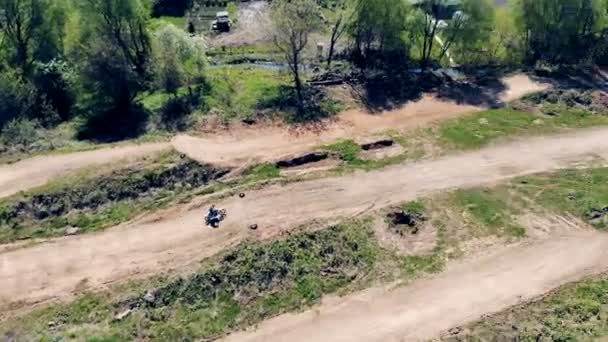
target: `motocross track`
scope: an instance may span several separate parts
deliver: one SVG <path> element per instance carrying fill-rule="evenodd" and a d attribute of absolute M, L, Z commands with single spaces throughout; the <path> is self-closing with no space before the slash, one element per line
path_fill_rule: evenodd
<path fill-rule="evenodd" d="M 106 148 L 83 152 L 55 155 L 40 156 L 18 162 L 13 164 L 0 166 L 0 198 L 8 196 L 18 192 L 42 185 L 52 179 L 85 167 L 105 164 L 127 158 L 135 158 L 143 156 L 169 148 L 171 144 L 165 143 L 148 143 L 150 144 L 135 145 L 122 147 Z"/>
<path fill-rule="evenodd" d="M 175 137 L 171 143 L 176 149 L 194 159 L 213 164 L 229 166 L 240 166 L 244 163 L 256 163 L 275 160 L 286 155 L 305 152 L 321 144 L 331 142 L 344 137 L 352 138 L 375 134 L 390 130 L 410 129 L 426 125 L 432 122 L 455 117 L 468 113 L 483 110 L 487 108 L 440 100 L 432 94 L 426 94 L 420 100 L 409 103 L 397 109 L 374 114 L 358 109 L 351 110 L 341 113 L 335 122 L 328 123 L 316 133 L 308 131 L 301 134 L 278 127 L 255 127 L 227 132 L 227 133 L 200 138 L 183 135 Z M 529 93 L 546 89 L 548 85 L 533 81 L 527 75 L 519 74 L 502 78 L 506 90 L 498 95 L 499 101 L 508 102 L 519 98 Z"/>
<path fill-rule="evenodd" d="M 160 216 L 156 214 L 125 225 L 97 233 L 54 239 L 41 244 L 0 253 L 0 307 L 10 304 L 14 309 L 56 298 L 63 298 L 75 291 L 100 287 L 105 284 L 133 277 L 154 274 L 167 270 L 186 268 L 211 255 L 248 237 L 268 238 L 314 219 L 331 219 L 354 216 L 435 192 L 501 181 L 518 176 L 572 166 L 579 160 L 608 160 L 608 128 L 577 131 L 571 134 L 523 140 L 509 144 L 417 163 L 400 165 L 373 172 L 361 172 L 341 177 L 294 183 L 284 186 L 276 185 L 248 193 L 245 198 L 232 197 L 217 203 L 218 207 L 227 209 L 228 217 L 217 231 L 203 227 L 203 211 L 191 205 L 173 209 Z M 590 268 L 597 266 L 594 251 L 583 238 L 579 246 L 573 239 L 572 248 L 580 248 L 587 253 L 586 266 Z M 540 247 L 532 259 L 543 259 L 553 256 Z M 568 267 L 555 269 L 551 277 L 567 276 Z M 261 228 L 252 232 L 246 228 L 255 222 Z M 509 288 L 504 288 L 504 296 L 510 296 Z M 500 268 L 500 262 L 509 262 L 501 258 L 495 267 Z"/>
<path fill-rule="evenodd" d="M 241 130 L 232 130 L 225 134 L 211 135 L 205 138 L 196 138 L 183 135 L 175 138 L 172 143 L 174 148 L 192 158 L 202 162 L 241 167 L 243 163 L 277 159 L 288 154 L 307 151 L 321 143 L 344 137 L 364 136 L 389 129 L 402 129 L 416 127 L 437 120 L 448 118 L 483 109 L 483 108 L 439 100 L 431 95 L 425 95 L 421 100 L 407 104 L 399 109 L 371 115 L 365 111 L 353 110 L 340 114 L 335 123 L 330 123 L 318 134 L 308 131 L 297 134 L 282 127 L 272 128 L 255 127 Z M 68 154 L 43 156 L 21 161 L 11 165 L 0 166 L 0 198 L 41 185 L 52 179 L 81 168 L 112 162 L 123 158 L 143 156 L 170 147 L 167 143 L 152 143 L 124 147 L 110 148 Z M 546 88 L 546 84 L 537 83 L 525 75 L 515 75 L 502 79 L 507 89 L 499 96 L 502 101 L 509 101 L 520 97 L 528 93 Z"/>
<path fill-rule="evenodd" d="M 608 270 L 608 235 L 600 233 L 581 230 L 577 233 L 572 232 L 540 241 L 535 241 L 519 246 L 503 248 L 497 252 L 451 266 L 446 271 L 432 278 L 414 282 L 406 287 L 397 289 L 375 288 L 341 298 L 327 300 L 317 308 L 301 313 L 282 315 L 264 322 L 258 326 L 256 331 L 242 332 L 231 335 L 225 340 L 232 342 L 303 341 L 351 342 L 392 341 L 422 341 L 437 337 L 442 332 L 480 318 L 485 314 L 493 313 L 532 299 L 567 283 Z"/>

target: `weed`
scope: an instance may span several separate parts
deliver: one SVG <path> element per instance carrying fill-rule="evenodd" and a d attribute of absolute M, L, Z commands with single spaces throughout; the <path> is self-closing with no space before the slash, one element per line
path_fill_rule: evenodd
<path fill-rule="evenodd" d="M 594 340 L 600 337 L 608 336 L 608 325 L 605 318 L 608 313 L 608 283 L 607 274 L 598 277 L 589 279 L 576 283 L 564 286 L 538 301 L 525 305 L 516 307 L 469 325 L 465 334 L 448 340 L 476 340 L 482 337 L 486 340 L 495 340 L 499 339 L 523 341 L 537 341 L 541 335 L 543 340 L 558 341 Z"/>
<path fill-rule="evenodd" d="M 503 108 L 476 113 L 468 116 L 447 121 L 441 124 L 438 129 L 439 141 L 445 146 L 452 149 L 472 149 L 482 147 L 498 139 L 507 137 L 538 134 L 557 131 L 563 128 L 580 128 L 608 124 L 608 117 L 601 115 L 596 115 L 586 111 L 578 110 L 562 110 L 558 116 L 541 116 L 508 108 Z"/>
<path fill-rule="evenodd" d="M 245 183 L 253 183 L 280 177 L 280 170 L 276 165 L 268 163 L 264 163 L 259 165 L 254 166 L 245 171 L 243 175 Z"/>
<path fill-rule="evenodd" d="M 525 236 L 525 229 L 512 221 L 512 210 L 504 200 L 497 193 L 484 189 L 474 189 L 472 190 L 459 190 L 453 193 L 453 199 L 455 204 L 464 209 L 466 213 L 472 216 L 479 224 L 477 225 L 481 231 L 479 233 L 482 235 L 490 235 L 520 237 Z"/>
<path fill-rule="evenodd" d="M 569 213 L 576 216 L 600 229 L 608 229 L 608 223 L 603 212 L 604 208 L 608 207 L 608 168 L 601 168 L 565 170 L 555 173 L 526 177 L 525 182 L 515 181 L 515 188 L 527 197 L 532 198 L 542 206 L 561 212 Z M 600 213 L 594 217 L 593 213 Z"/>

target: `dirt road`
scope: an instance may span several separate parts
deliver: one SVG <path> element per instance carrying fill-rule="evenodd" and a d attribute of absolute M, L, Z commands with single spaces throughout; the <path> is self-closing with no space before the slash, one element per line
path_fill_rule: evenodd
<path fill-rule="evenodd" d="M 186 207 L 177 208 L 157 220 L 145 219 L 99 233 L 56 239 L 36 246 L 0 253 L 0 305 L 18 302 L 23 305 L 68 295 L 72 292 L 139 275 L 158 273 L 163 270 L 185 267 L 253 234 L 269 237 L 313 219 L 327 219 L 353 215 L 409 200 L 432 192 L 472 186 L 504 180 L 512 177 L 570 166 L 574 161 L 590 157 L 608 159 L 608 128 L 578 131 L 573 134 L 531 139 L 478 151 L 417 163 L 400 165 L 373 172 L 352 174 L 347 176 L 295 183 L 285 186 L 273 186 L 249 193 L 245 198 L 228 198 L 217 205 L 228 209 L 228 217 L 219 230 L 203 228 L 202 210 L 190 210 Z M 247 226 L 256 222 L 260 228 L 257 232 L 248 231 Z"/>
<path fill-rule="evenodd" d="M 282 315 L 258 325 L 257 330 L 230 335 L 226 340 L 231 342 L 308 341 L 344 342 L 399 341 L 421 341 L 433 338 L 443 331 L 477 319 L 486 314 L 496 312 L 543 294 L 559 286 L 608 269 L 608 235 L 586 231 L 581 231 L 576 234 L 554 237 L 544 241 L 504 249 L 472 261 L 468 260 L 454 266 L 433 278 L 417 281 L 406 287 L 392 290 L 376 288 L 342 298 L 330 300 L 316 308 L 302 313 Z"/>
<path fill-rule="evenodd" d="M 25 160 L 9 165 L 0 166 L 0 198 L 8 196 L 23 190 L 42 185 L 52 179 L 78 169 L 85 167 L 104 164 L 126 158 L 135 158 L 157 152 L 170 147 L 169 143 L 151 143 L 147 144 L 110 148 L 106 148 L 89 151 L 55 155 L 40 156 Z"/>
<path fill-rule="evenodd" d="M 317 134 L 309 132 L 299 135 L 280 127 L 270 128 L 255 127 L 207 137 L 199 138 L 183 135 L 175 137 L 172 143 L 176 149 L 197 160 L 221 165 L 239 166 L 244 163 L 250 163 L 275 160 L 286 155 L 305 152 L 321 144 L 331 142 L 341 138 L 351 138 L 372 135 L 391 129 L 404 129 L 421 127 L 435 121 L 456 117 L 463 114 L 482 110 L 486 108 L 440 100 L 433 95 L 427 94 L 417 101 L 408 103 L 401 108 L 374 114 L 358 109 L 346 111 L 338 116 L 337 121 L 325 127 Z M 505 91 L 499 95 L 499 100 L 505 102 L 511 101 L 521 97 L 528 93 L 545 89 L 548 85 L 535 82 L 526 75 L 520 74 L 504 78 Z"/>
<path fill-rule="evenodd" d="M 175 148 L 195 159 L 203 162 L 241 166 L 242 163 L 276 159 L 288 154 L 306 151 L 320 143 L 332 141 L 339 138 L 363 136 L 388 129 L 415 127 L 434 121 L 481 109 L 482 108 L 441 101 L 428 94 L 419 101 L 410 103 L 399 109 L 373 115 L 359 110 L 346 111 L 338 116 L 337 122 L 324 129 L 318 134 L 308 132 L 300 135 L 296 135 L 284 128 L 256 128 L 232 131 L 228 134 L 220 134 L 202 138 L 183 136 L 176 137 L 172 143 Z M 138 157 L 170 147 L 167 143 L 154 143 L 58 155 L 40 156 L 10 165 L 0 166 L 0 198 L 41 185 L 54 178 L 80 168 L 107 163 L 129 157 Z M 536 83 L 524 75 L 516 75 L 503 79 L 507 89 L 501 96 L 502 101 L 506 101 L 520 97 L 527 93 L 544 88 L 545 85 Z"/>
<path fill-rule="evenodd" d="M 233 47 L 247 45 L 252 45 L 262 43 L 268 43 L 272 42 L 272 24 L 270 19 L 268 2 L 263 1 L 253 1 L 245 3 L 240 3 L 237 15 L 238 22 L 235 29 L 228 33 L 223 33 L 209 40 L 210 47 Z"/>

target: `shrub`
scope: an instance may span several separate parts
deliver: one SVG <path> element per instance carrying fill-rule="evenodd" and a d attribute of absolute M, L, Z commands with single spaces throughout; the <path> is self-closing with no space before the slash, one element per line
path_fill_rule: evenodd
<path fill-rule="evenodd" d="M 18 119 L 13 119 L 2 129 L 2 133 L 0 137 L 0 142 L 5 145 L 17 149 L 24 150 L 31 145 L 40 139 L 41 135 L 39 131 L 41 127 L 36 120 Z"/>

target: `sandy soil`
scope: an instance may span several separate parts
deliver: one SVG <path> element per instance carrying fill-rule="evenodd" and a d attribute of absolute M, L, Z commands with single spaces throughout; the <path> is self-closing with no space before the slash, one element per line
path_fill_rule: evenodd
<path fill-rule="evenodd" d="M 27 189 L 42 185 L 52 179 L 81 168 L 91 166 L 104 164 L 119 160 L 126 158 L 136 158 L 160 151 L 171 146 L 167 143 L 152 143 L 146 144 L 100 149 L 89 151 L 55 155 L 40 156 L 18 162 L 13 164 L 0 166 L 0 197 L 5 197 Z"/>
<path fill-rule="evenodd" d="M 373 172 L 351 174 L 347 176 L 295 183 L 284 186 L 277 185 L 249 193 L 245 198 L 232 197 L 220 202 L 217 206 L 227 208 L 228 216 L 220 229 L 214 230 L 203 227 L 202 210 L 184 206 L 165 213 L 160 217 L 154 216 L 99 233 L 55 239 L 43 244 L 0 253 L 0 307 L 11 303 L 17 307 L 71 295 L 72 291 L 99 287 L 105 284 L 139 275 L 157 274 L 164 270 L 182 268 L 248 237 L 268 238 L 314 219 L 331 219 L 343 216 L 350 217 L 403 202 L 432 192 L 496 182 L 517 176 L 571 166 L 574 161 L 589 158 L 608 160 L 608 128 L 576 131 L 575 134 L 529 139 L 505 145 L 418 163 L 400 165 Z M 260 228 L 254 232 L 246 228 L 256 222 Z M 594 259 L 590 255 L 588 259 L 592 267 Z"/>
<path fill-rule="evenodd" d="M 468 260 L 450 267 L 444 272 L 432 278 L 415 282 L 407 287 L 395 289 L 375 288 L 342 298 L 332 299 L 311 310 L 296 314 L 286 314 L 262 323 L 255 331 L 244 332 L 231 335 L 225 341 L 253 342 L 258 341 L 330 341 L 334 342 L 373 341 L 416 341 L 434 338 L 443 331 L 480 318 L 484 314 L 493 313 L 533 298 L 571 281 L 608 270 L 608 235 L 589 231 L 581 231 L 509 248 L 501 248 L 497 251 L 474 260 Z"/>
<path fill-rule="evenodd" d="M 441 101 L 430 95 L 426 95 L 420 101 L 410 103 L 399 109 L 372 115 L 360 110 L 352 110 L 340 114 L 336 122 L 316 133 L 308 131 L 302 133 L 291 131 L 283 127 L 256 127 L 249 129 L 235 130 L 228 133 L 199 138 L 182 135 L 175 138 L 172 143 L 176 149 L 199 161 L 224 165 L 240 166 L 244 163 L 275 159 L 289 154 L 307 151 L 324 142 L 329 142 L 339 138 L 367 135 L 386 130 L 421 126 L 433 121 L 456 116 L 482 108 Z M 0 166 L 0 198 L 44 184 L 51 179 L 80 168 L 107 163 L 129 157 L 139 157 L 169 147 L 167 143 L 153 143 L 58 155 L 40 156 L 10 165 Z M 516 75 L 503 79 L 508 88 L 501 96 L 502 100 L 512 100 L 532 91 L 542 89 L 545 85 L 536 83 L 524 75 Z"/>

